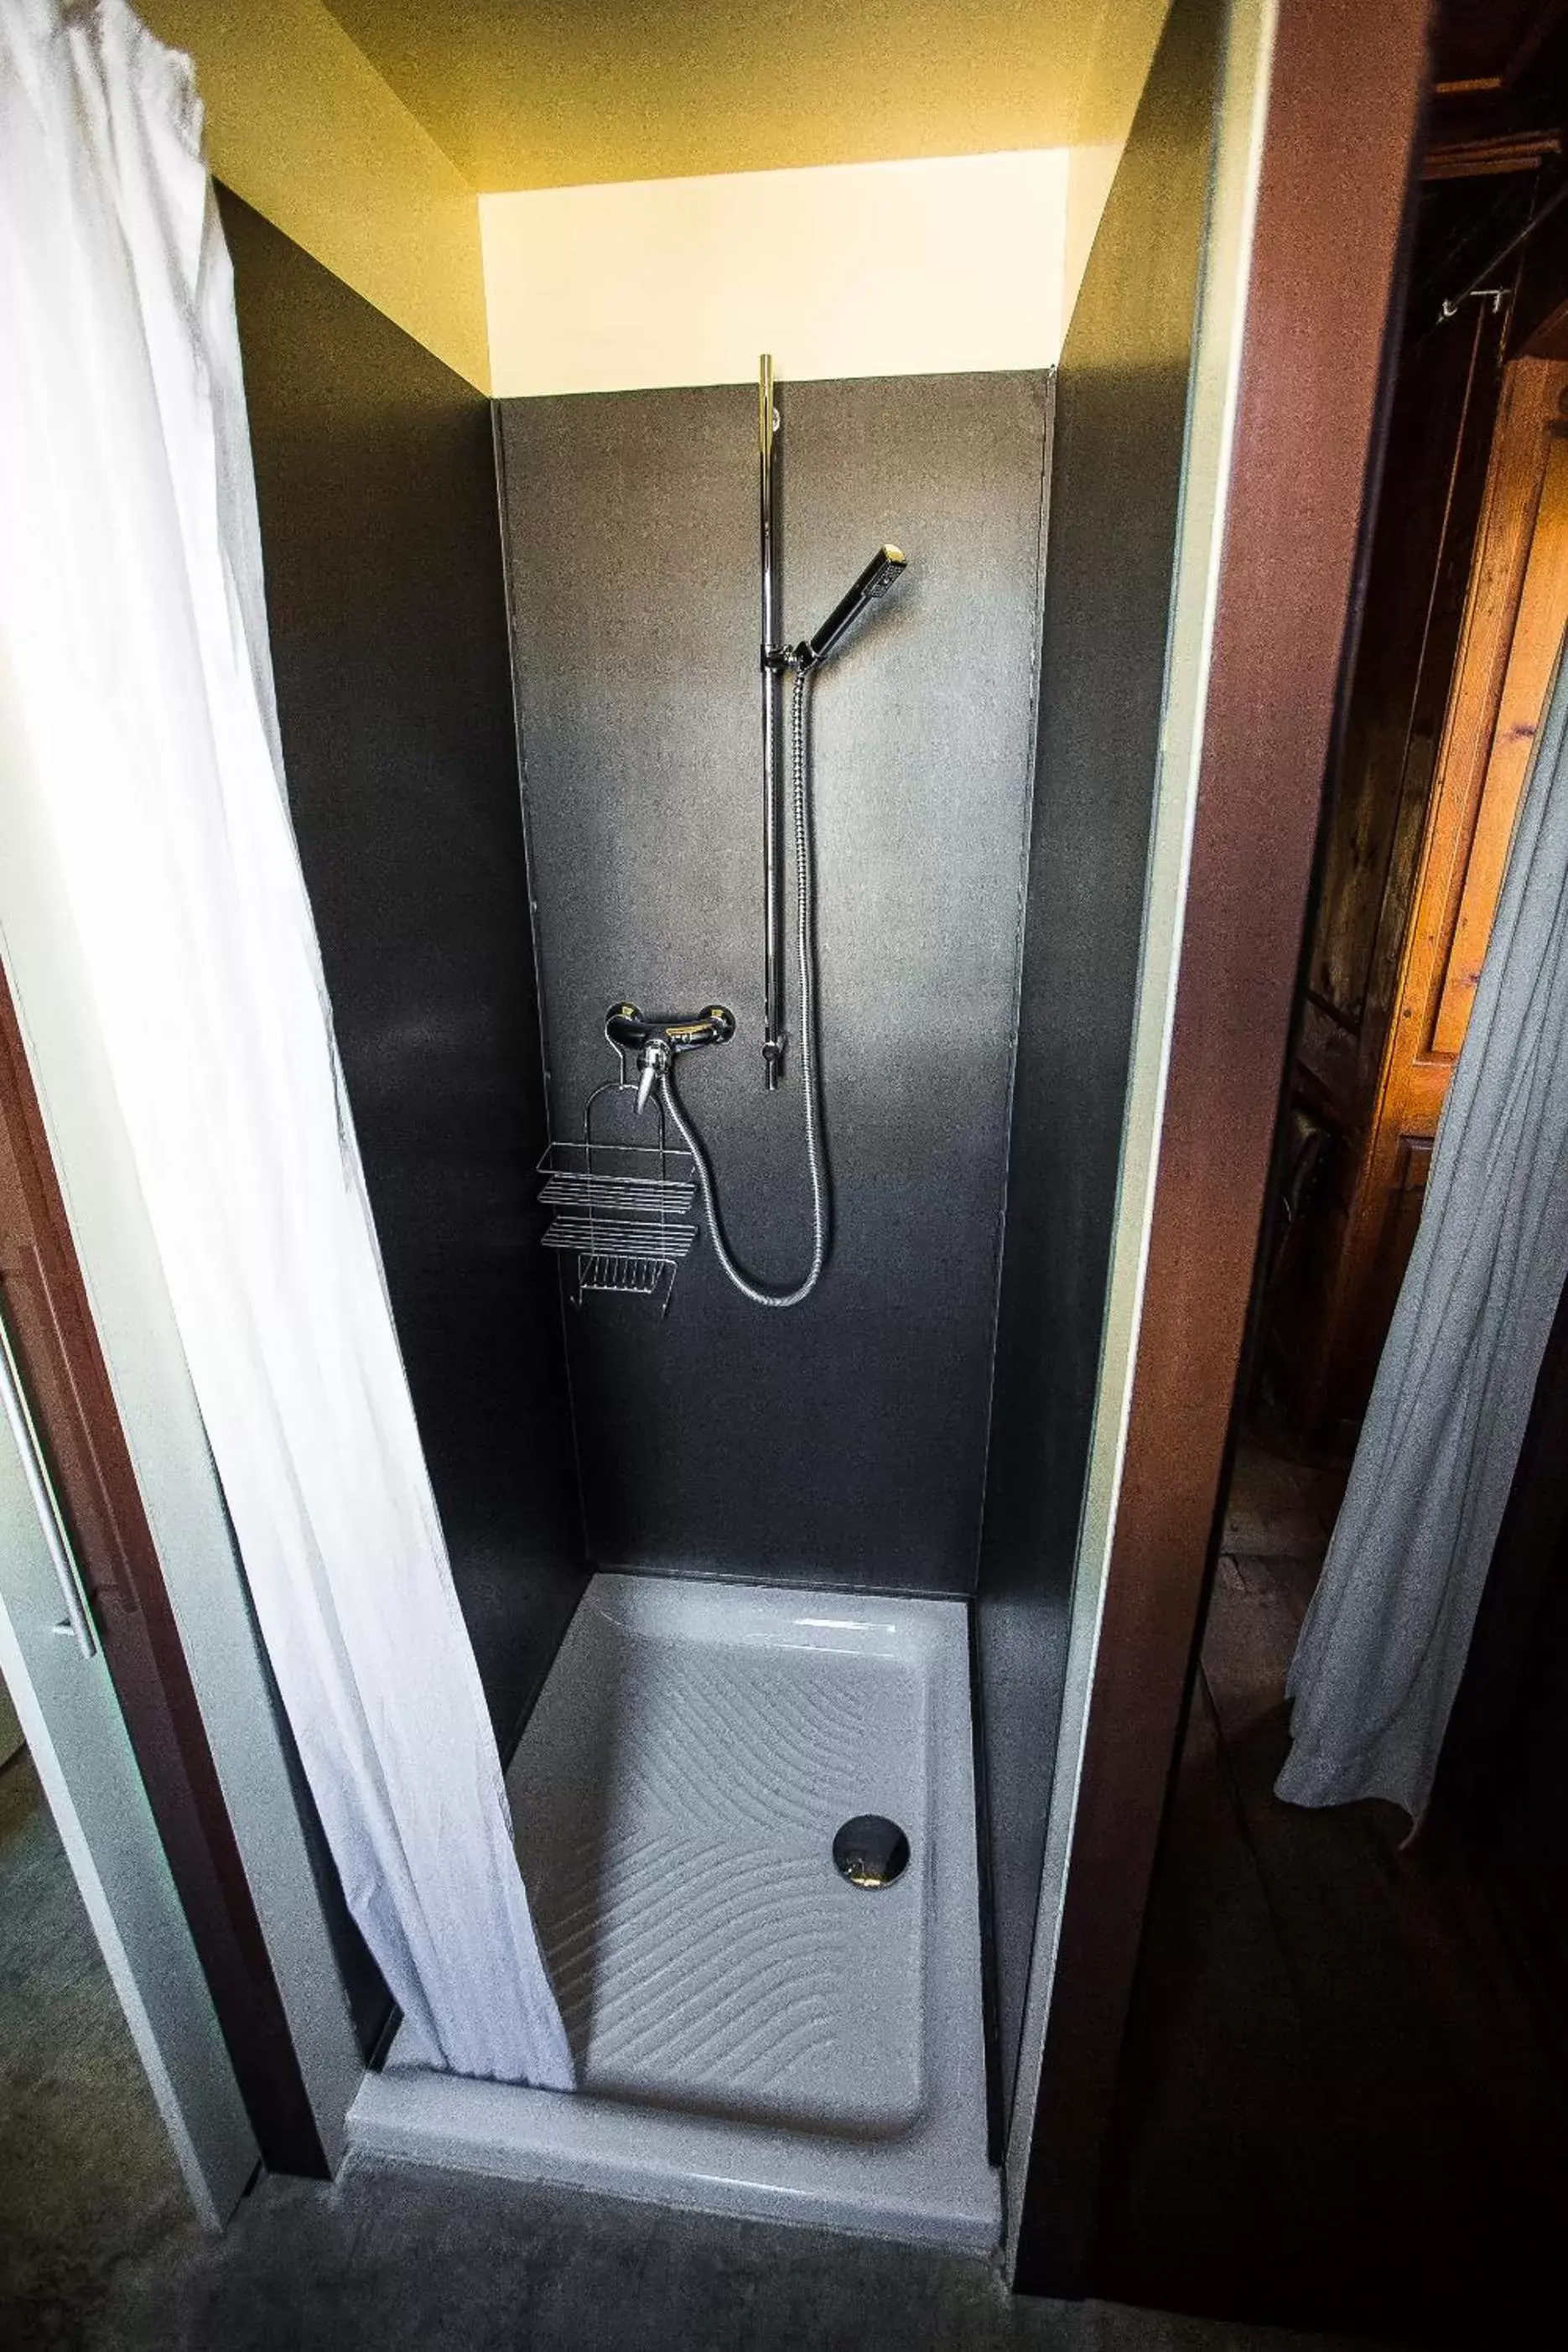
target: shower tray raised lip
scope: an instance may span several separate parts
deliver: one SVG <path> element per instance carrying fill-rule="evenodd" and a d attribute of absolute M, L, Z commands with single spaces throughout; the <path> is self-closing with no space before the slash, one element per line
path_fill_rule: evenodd
<path fill-rule="evenodd" d="M 983 2252 L 997 2243 L 1001 2221 L 1000 2180 L 988 2160 L 967 1609 L 962 1601 L 825 1591 L 817 1588 L 660 1578 L 603 1570 L 593 1578 L 581 1606 L 601 1608 L 634 1631 L 661 1586 L 660 1610 L 688 1616 L 693 1627 L 728 1616 L 723 1639 L 763 1642 L 787 1620 L 816 1635 L 843 1633 L 847 1647 L 904 1659 L 927 1675 L 931 1713 L 927 1800 L 943 1862 L 932 1877 L 926 1928 L 930 1966 L 924 2017 L 925 2095 L 920 2114 L 895 2134 L 865 2137 L 748 2117 L 731 2118 L 588 2090 L 563 2094 L 460 2078 L 399 2063 L 395 2047 L 382 2073 L 367 2074 L 349 2113 L 350 2151 L 690 2208 Z M 957 1985 L 959 1999 L 932 1999 L 932 1987 Z"/>

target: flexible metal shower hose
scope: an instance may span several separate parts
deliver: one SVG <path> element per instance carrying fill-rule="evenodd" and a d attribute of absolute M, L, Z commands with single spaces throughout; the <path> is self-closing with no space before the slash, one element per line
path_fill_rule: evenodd
<path fill-rule="evenodd" d="M 807 1151 L 813 1202 L 813 1253 L 808 1272 L 798 1286 L 786 1291 L 770 1290 L 749 1278 L 731 1253 L 722 1232 L 712 1175 L 703 1146 L 683 1115 L 668 1069 L 660 1080 L 663 1101 L 696 1166 L 714 1251 L 722 1270 L 738 1291 L 761 1307 L 783 1308 L 804 1303 L 819 1283 L 827 1250 L 829 1203 L 822 1146 L 816 1049 L 816 978 L 813 937 L 813 864 L 809 803 L 808 714 L 808 671 L 795 667 L 792 715 L 792 772 L 796 887 L 796 929 L 800 981 L 800 1031 Z"/>

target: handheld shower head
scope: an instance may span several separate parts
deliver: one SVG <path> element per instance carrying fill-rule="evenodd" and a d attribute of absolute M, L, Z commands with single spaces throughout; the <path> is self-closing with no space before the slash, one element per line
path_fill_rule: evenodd
<path fill-rule="evenodd" d="M 844 635 L 870 604 L 885 596 L 907 567 L 907 557 L 896 547 L 886 544 L 878 551 L 814 635 L 795 650 L 794 664 L 797 669 L 808 672 L 834 650 Z"/>

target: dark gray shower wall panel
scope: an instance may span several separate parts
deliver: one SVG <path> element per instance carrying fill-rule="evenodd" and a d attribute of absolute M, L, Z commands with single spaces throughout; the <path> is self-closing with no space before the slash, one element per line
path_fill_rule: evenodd
<path fill-rule="evenodd" d="M 1182 0 L 1169 18 L 1092 249 L 1058 373 L 1041 673 L 1039 730 L 991 1460 L 976 1619 L 1003 2084 L 1011 2099 L 1034 1936 L 1102 1332 L 1137 993 L 1202 246 L 1207 207 L 1219 16 L 1215 0 Z"/>
<path fill-rule="evenodd" d="M 782 538 L 785 629 L 796 637 L 816 625 L 878 544 L 892 539 L 910 556 L 909 577 L 820 675 L 814 698 L 823 1078 L 837 1210 L 833 1255 L 820 1292 L 794 1311 L 759 1309 L 731 1290 L 704 1243 L 681 1272 L 667 1320 L 640 1304 L 595 1298 L 566 1316 L 591 1552 L 607 1565 L 954 1594 L 973 1589 L 984 1483 L 1033 730 L 1041 499 L 1050 390 L 1045 375 L 999 374 L 787 385 L 784 392 Z M 710 1146 L 732 1245 L 772 1284 L 799 1277 L 811 1244 L 792 949 L 789 1079 L 771 1098 L 761 1086 L 761 851 L 755 393 L 727 387 L 509 402 L 502 406 L 503 493 L 551 1103 L 557 1134 L 576 1133 L 589 1091 L 615 1073 L 602 1034 L 605 1008 L 624 995 L 654 1011 L 727 1003 L 741 1024 L 737 1039 L 681 1064 L 683 1097 Z"/>
<path fill-rule="evenodd" d="M 399 1339 L 458 1591 L 499 1736 L 507 1741 L 547 1667 L 584 1581 L 559 1302 L 539 1251 L 531 1172 L 546 1133 L 489 402 L 227 191 L 221 203 L 234 264 L 264 551 L 268 607 L 289 792 Z"/>

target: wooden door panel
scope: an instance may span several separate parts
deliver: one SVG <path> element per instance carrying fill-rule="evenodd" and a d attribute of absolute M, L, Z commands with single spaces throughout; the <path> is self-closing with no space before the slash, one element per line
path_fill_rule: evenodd
<path fill-rule="evenodd" d="M 1525 773 L 1568 614 L 1568 364 L 1524 359 L 1508 368 L 1498 413 L 1458 647 L 1373 1108 L 1347 1175 L 1342 1243 L 1328 1282 L 1321 1350 L 1310 1385 L 1306 1414 L 1315 1424 L 1343 1426 L 1363 1412 L 1415 1230 L 1427 1161 L 1489 936 Z"/>
<path fill-rule="evenodd" d="M 1422 1133 L 1429 1141 L 1435 1135 L 1453 1070 L 1453 1055 L 1428 1054 L 1415 1057 L 1405 1073 L 1399 1102 L 1397 1120 L 1391 1123 L 1394 1135 L 1400 1137 Z"/>
<path fill-rule="evenodd" d="M 1374 1296 L 1370 1301 L 1369 1331 L 1376 1336 L 1377 1352 L 1381 1352 L 1381 1339 L 1392 1318 L 1416 1235 L 1432 1158 L 1433 1138 L 1430 1132 L 1415 1132 L 1401 1136 L 1394 1162 L 1394 1180 L 1387 1201 L 1381 1244 L 1374 1264 Z M 1368 1382 L 1375 1371 L 1375 1356 L 1365 1370 Z"/>
<path fill-rule="evenodd" d="M 1454 1058 L 1462 1044 L 1500 895 L 1513 825 L 1568 615 L 1568 438 L 1560 425 L 1552 430 L 1547 463 L 1450 949 L 1446 962 L 1431 1041 L 1432 1051 Z"/>

